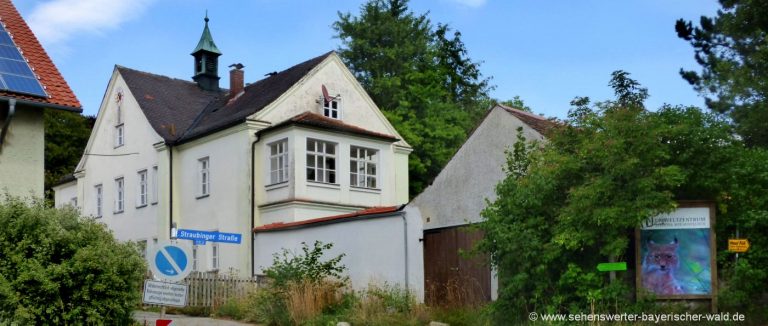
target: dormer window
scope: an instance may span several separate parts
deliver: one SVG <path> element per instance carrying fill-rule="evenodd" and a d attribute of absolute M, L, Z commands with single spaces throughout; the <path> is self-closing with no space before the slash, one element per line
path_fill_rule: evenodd
<path fill-rule="evenodd" d="M 323 99 L 323 115 L 330 118 L 335 119 L 341 119 L 340 98 L 337 96 L 329 100 Z"/>

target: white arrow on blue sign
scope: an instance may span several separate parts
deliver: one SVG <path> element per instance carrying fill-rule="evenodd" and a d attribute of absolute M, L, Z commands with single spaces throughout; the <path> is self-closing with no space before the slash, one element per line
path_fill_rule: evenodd
<path fill-rule="evenodd" d="M 183 280 L 191 271 L 192 267 L 190 249 L 185 245 L 176 243 L 164 242 L 156 245 L 147 257 L 148 263 L 153 274 L 157 279 L 175 282 Z"/>

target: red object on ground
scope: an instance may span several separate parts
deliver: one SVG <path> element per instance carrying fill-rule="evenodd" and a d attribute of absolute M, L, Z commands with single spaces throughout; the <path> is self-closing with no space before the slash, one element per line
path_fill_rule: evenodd
<path fill-rule="evenodd" d="M 173 321 L 174 320 L 166 319 L 158 319 L 156 322 L 156 326 L 171 326 Z"/>

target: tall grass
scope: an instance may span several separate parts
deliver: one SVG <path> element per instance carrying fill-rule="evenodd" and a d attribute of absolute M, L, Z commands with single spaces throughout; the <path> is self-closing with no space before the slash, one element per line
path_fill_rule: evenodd
<path fill-rule="evenodd" d="M 329 280 L 316 281 L 306 279 L 296 282 L 289 282 L 285 296 L 286 308 L 291 321 L 296 325 L 300 325 L 310 320 L 315 318 L 331 307 L 337 305 L 342 301 L 344 292 L 344 284 L 337 281 Z"/>

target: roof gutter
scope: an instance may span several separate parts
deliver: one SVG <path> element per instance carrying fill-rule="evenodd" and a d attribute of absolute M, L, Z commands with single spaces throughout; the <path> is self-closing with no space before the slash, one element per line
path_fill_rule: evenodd
<path fill-rule="evenodd" d="M 4 96 L 0 96 L 0 101 L 16 101 L 19 105 L 35 107 L 42 108 L 46 108 L 66 111 L 80 113 L 82 112 L 82 108 L 78 108 L 49 103 L 44 103 L 32 101 L 18 99 Z"/>

